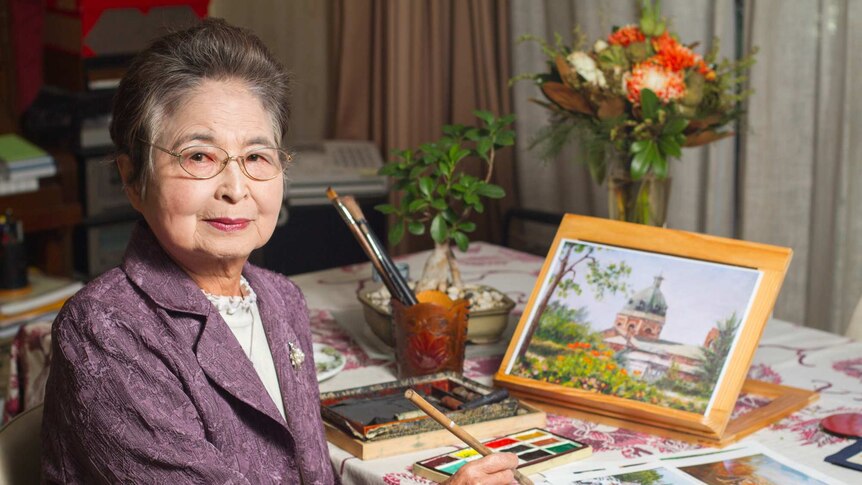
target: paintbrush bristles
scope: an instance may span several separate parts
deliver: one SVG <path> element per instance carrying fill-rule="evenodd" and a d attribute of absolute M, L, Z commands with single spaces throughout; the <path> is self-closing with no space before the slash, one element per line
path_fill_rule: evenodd
<path fill-rule="evenodd" d="M 364 214 L 358 204 L 352 196 L 342 196 L 341 200 L 347 210 L 355 220 L 364 222 L 365 218 Z"/>
<path fill-rule="evenodd" d="M 338 196 L 338 195 L 331 186 L 327 188 L 326 193 L 327 197 L 330 201 L 334 201 Z"/>

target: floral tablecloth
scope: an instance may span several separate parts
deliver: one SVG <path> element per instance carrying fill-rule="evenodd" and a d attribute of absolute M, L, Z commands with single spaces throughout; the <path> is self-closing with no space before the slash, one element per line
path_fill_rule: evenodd
<path fill-rule="evenodd" d="M 851 444 L 851 440 L 835 437 L 820 430 L 818 421 L 827 415 L 844 412 L 862 412 L 862 344 L 843 337 L 794 325 L 773 319 L 767 326 L 750 372 L 752 378 L 819 391 L 821 399 L 804 409 L 756 433 L 750 438 L 795 461 L 809 466 L 847 483 L 862 483 L 862 474 L 824 462 L 823 458 Z M 315 340 L 332 345 L 348 357 L 344 371 L 321 384 L 322 391 L 360 386 L 395 379 L 391 358 L 386 348 L 370 334 L 355 296 L 359 289 L 372 285 L 369 264 L 361 264 L 301 275 L 293 278 L 302 289 L 312 310 Z M 466 253 L 457 253 L 466 282 L 488 284 L 506 292 L 518 305 L 502 341 L 494 345 L 469 345 L 464 372 L 469 377 L 488 384 L 498 367 L 507 342 L 533 287 L 544 259 L 486 243 L 474 243 Z M 547 427 L 552 431 L 589 444 L 596 451 L 589 464 L 623 460 L 633 460 L 695 448 L 687 443 L 566 417 L 549 414 Z M 413 462 L 454 449 L 440 448 L 375 460 L 363 461 L 330 444 L 330 455 L 336 469 L 346 484 L 431 484 L 409 472 Z M 427 253 L 419 253 L 402 259 L 410 264 L 411 272 L 419 273 Z M 553 483 L 559 483 L 567 469 L 553 469 Z M 552 483 L 539 474 L 531 477 L 536 483 Z M 740 407 L 756 405 L 742 401 Z M 568 465 L 574 470 L 579 464 Z"/>

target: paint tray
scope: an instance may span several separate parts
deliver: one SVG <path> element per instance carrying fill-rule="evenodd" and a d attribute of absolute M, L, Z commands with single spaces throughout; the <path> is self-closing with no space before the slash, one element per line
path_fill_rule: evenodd
<path fill-rule="evenodd" d="M 443 407 L 433 396 L 450 392 L 456 388 L 480 395 L 484 395 L 494 390 L 454 372 L 448 372 L 321 394 L 321 412 L 329 441 L 362 459 L 376 458 L 460 442 L 435 421 L 424 414 L 403 397 L 405 390 L 411 388 L 419 392 L 454 421 L 478 437 L 510 432 L 515 429 L 544 426 L 545 420 L 544 413 L 511 397 L 499 402 L 467 410 L 454 410 Z M 368 419 L 374 414 L 376 419 Z"/>

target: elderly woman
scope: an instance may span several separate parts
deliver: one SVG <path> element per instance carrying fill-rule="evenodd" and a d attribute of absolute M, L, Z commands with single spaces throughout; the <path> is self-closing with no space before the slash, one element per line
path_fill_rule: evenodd
<path fill-rule="evenodd" d="M 91 282 L 64 307 L 53 327 L 53 359 L 47 388 L 43 430 L 43 475 L 48 483 L 285 483 L 326 484 L 339 482 L 330 462 L 321 420 L 308 314 L 300 289 L 284 277 L 253 266 L 246 262 L 251 251 L 264 245 L 273 233 L 282 198 L 284 169 L 289 157 L 280 147 L 288 127 L 287 76 L 260 41 L 249 32 L 210 19 L 188 30 L 165 36 L 136 59 L 118 89 L 110 134 L 119 151 L 117 162 L 129 199 L 146 221 L 136 227 L 122 264 Z M 465 466 L 451 483 L 509 483 L 517 458 L 502 453 Z"/>

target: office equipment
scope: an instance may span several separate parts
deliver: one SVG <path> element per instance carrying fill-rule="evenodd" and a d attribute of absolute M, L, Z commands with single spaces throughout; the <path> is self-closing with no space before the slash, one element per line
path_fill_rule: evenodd
<path fill-rule="evenodd" d="M 370 141 L 327 140 L 318 142 L 304 142 L 291 145 L 289 150 L 294 156 L 294 161 L 288 170 L 285 197 L 291 206 L 327 204 L 326 189 L 330 187 L 339 192 L 350 193 L 358 197 L 365 197 L 386 195 L 387 189 L 387 178 L 376 173 L 383 164 L 383 160 L 377 147 Z"/>
<path fill-rule="evenodd" d="M 386 234 L 385 216 L 372 208 L 386 202 L 387 196 L 387 178 L 376 174 L 383 163 L 379 150 L 373 143 L 366 141 L 325 140 L 321 141 L 288 143 L 287 148 L 294 158 L 287 171 L 283 208 L 275 231 L 269 242 L 259 253 L 257 263 L 269 269 L 290 275 L 336 266 L 361 262 L 367 260 L 363 251 L 353 240 L 340 217 L 333 211 L 326 196 L 327 187 L 353 194 L 357 203 L 365 213 L 369 224 L 377 234 Z"/>

